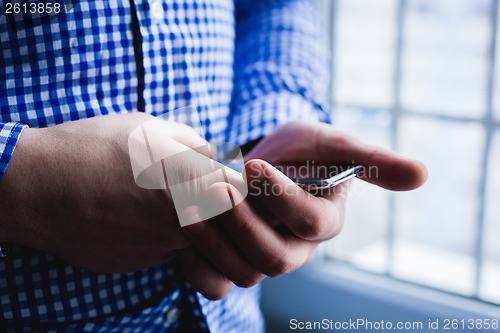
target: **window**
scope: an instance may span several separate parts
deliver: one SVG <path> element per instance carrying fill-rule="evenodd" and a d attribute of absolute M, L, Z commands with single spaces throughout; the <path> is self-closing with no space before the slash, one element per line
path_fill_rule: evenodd
<path fill-rule="evenodd" d="M 412 192 L 391 193 L 359 181 L 353 185 L 344 232 L 325 246 L 326 255 L 372 272 L 386 274 L 395 278 L 500 305 L 500 63 L 499 0 L 335 0 L 327 3 L 331 8 L 333 59 L 332 69 L 333 75 L 332 91 L 336 126 L 369 142 L 392 149 L 423 161 L 429 169 L 428 183 L 420 189 Z"/>

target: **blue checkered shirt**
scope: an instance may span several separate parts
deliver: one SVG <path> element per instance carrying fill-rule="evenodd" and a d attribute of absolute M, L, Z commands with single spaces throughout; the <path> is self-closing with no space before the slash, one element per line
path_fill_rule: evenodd
<path fill-rule="evenodd" d="M 45 127 L 85 118 L 138 111 L 156 115 L 195 103 L 208 140 L 231 141 L 241 145 L 270 133 L 278 126 L 293 119 L 328 121 L 326 106 L 328 81 L 328 55 L 315 1 L 299 0 L 236 1 L 222 0 L 174 0 L 68 1 L 59 14 L 6 14 L 7 1 L 0 0 L 0 179 L 5 172 L 25 127 Z M 79 269 L 41 251 L 15 245 L 8 257 L 0 260 L 0 331 L 101 332 L 165 332 L 193 330 L 197 332 L 261 332 L 264 326 L 258 304 L 259 288 L 235 288 L 221 301 L 209 301 L 190 287 L 179 272 L 175 261 L 129 274 L 98 274 Z M 185 327 L 181 318 L 191 318 Z"/>

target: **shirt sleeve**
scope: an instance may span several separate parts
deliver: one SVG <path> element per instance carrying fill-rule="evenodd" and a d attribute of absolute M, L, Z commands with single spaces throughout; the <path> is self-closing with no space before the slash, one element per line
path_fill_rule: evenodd
<path fill-rule="evenodd" d="M 4 123 L 0 122 L 0 180 L 2 179 L 5 172 L 7 168 L 20 137 L 22 132 L 22 131 L 28 126 L 20 123 L 12 122 Z"/>
<path fill-rule="evenodd" d="M 318 1 L 312 0 L 271 0 L 251 1 L 237 0 L 236 5 L 236 36 L 234 74 L 234 89 L 232 99 L 232 108 L 228 130 L 228 140 L 241 145 L 271 133 L 279 126 L 291 120 L 300 120 L 330 122 L 329 99 L 328 91 L 330 75 L 330 54 L 325 31 L 322 24 Z"/>

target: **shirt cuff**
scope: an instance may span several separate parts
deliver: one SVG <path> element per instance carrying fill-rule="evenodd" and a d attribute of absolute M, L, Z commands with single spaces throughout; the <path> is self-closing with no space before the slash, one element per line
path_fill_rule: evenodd
<path fill-rule="evenodd" d="M 236 144 L 242 146 L 248 142 L 263 137 L 272 133 L 280 126 L 292 121 L 322 122 L 331 123 L 331 117 L 329 111 L 313 105 L 310 101 L 306 100 L 303 96 L 291 93 L 281 93 L 278 95 L 273 94 L 264 96 L 248 102 L 234 111 L 232 120 L 228 135 L 228 141 Z"/>
<path fill-rule="evenodd" d="M 0 123 L 0 181 L 4 175 L 13 154 L 23 130 L 29 126 L 23 124 L 14 122 L 4 123 Z"/>

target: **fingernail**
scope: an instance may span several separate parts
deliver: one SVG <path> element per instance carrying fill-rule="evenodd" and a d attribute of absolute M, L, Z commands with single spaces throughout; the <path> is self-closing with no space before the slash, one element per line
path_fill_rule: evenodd
<path fill-rule="evenodd" d="M 268 172 L 269 172 L 266 164 L 262 162 L 259 162 L 255 163 L 255 169 L 257 178 L 263 179 L 266 178 Z"/>
<path fill-rule="evenodd" d="M 190 229 L 190 230 L 197 231 L 195 230 L 200 229 L 204 226 L 200 226 L 201 222 L 203 221 L 200 215 L 198 214 L 196 214 L 191 217 L 191 218 L 181 221 L 180 220 L 181 227 L 191 226 Z"/>

